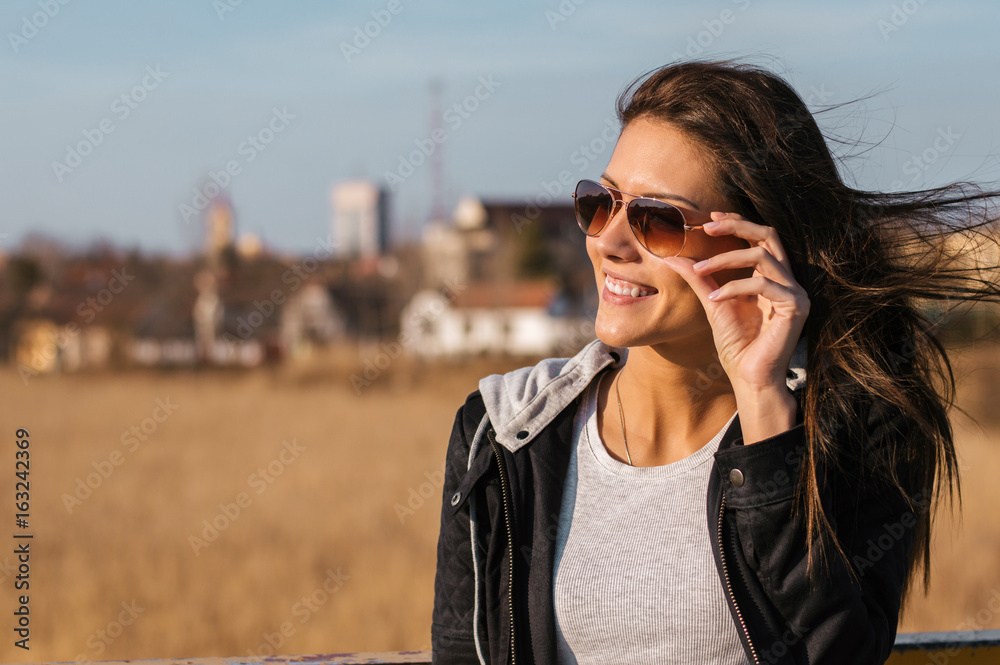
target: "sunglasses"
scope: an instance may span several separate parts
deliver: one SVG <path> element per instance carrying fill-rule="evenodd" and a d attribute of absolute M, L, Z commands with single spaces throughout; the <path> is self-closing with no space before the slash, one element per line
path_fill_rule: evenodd
<path fill-rule="evenodd" d="M 684 248 L 687 231 L 703 227 L 687 225 L 682 211 L 672 204 L 652 198 L 634 196 L 590 180 L 580 180 L 573 195 L 577 222 L 586 235 L 596 237 L 605 229 L 610 219 L 618 212 L 619 206 L 624 205 L 628 223 L 634 236 L 643 247 L 655 256 L 666 258 L 679 255 Z M 628 203 L 624 203 L 624 196 L 632 197 Z"/>

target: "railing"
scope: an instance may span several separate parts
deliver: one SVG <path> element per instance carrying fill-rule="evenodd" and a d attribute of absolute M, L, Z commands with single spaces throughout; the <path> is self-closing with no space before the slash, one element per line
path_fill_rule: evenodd
<path fill-rule="evenodd" d="M 907 633 L 898 634 L 887 665 L 984 665 L 1000 663 L 1000 630 L 983 631 Z M 197 658 L 145 660 L 143 665 L 258 665 L 262 662 L 275 664 L 340 665 L 373 664 L 390 665 L 408 664 L 429 665 L 431 661 L 431 651 L 403 651 L 397 652 L 339 653 L 292 656 L 271 656 L 263 658 Z M 135 661 L 106 661 L 101 665 L 135 665 Z"/>
<path fill-rule="evenodd" d="M 897 635 L 892 654 L 888 660 L 886 665 L 964 665 L 968 663 L 983 665 L 1000 663 L 1000 630 L 981 631 L 904 633 Z"/>

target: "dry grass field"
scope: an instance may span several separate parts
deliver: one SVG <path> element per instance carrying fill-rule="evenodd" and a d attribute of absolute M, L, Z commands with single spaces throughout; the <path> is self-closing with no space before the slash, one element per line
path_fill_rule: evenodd
<path fill-rule="evenodd" d="M 30 378 L 26 385 L 10 366 L 0 369 L 0 421 L 3 431 L 3 542 L 13 543 L 14 432 L 19 426 L 31 430 L 31 651 L 12 647 L 13 586 L 11 545 L 0 549 L 0 576 L 3 590 L 0 662 L 246 655 L 275 651 L 286 654 L 365 650 L 428 649 L 443 454 L 456 410 L 481 375 L 524 363 L 421 367 L 399 358 L 358 396 L 348 379 L 366 357 L 355 352 L 337 357 L 316 357 L 306 364 L 247 373 L 193 372 L 94 374 Z M 973 627 L 999 628 L 1000 586 L 1000 524 L 995 511 L 1000 464 L 1000 349 L 980 346 L 958 354 L 963 404 L 985 424 L 982 431 L 956 415 L 965 493 L 964 519 L 960 526 L 944 514 L 939 521 L 931 594 L 911 604 L 901 630 L 950 630 Z"/>

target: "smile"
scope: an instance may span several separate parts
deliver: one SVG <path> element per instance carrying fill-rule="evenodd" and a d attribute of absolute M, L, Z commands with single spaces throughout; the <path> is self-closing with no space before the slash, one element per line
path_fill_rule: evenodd
<path fill-rule="evenodd" d="M 657 293 L 656 289 L 650 287 L 642 286 L 622 280 L 612 278 L 606 275 L 605 282 L 605 287 L 611 292 L 620 296 L 630 296 L 634 298 L 639 298 L 648 296 Z"/>

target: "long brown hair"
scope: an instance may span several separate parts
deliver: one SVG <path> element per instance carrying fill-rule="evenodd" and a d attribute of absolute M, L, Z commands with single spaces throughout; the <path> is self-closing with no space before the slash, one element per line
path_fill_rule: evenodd
<path fill-rule="evenodd" d="M 796 510 L 805 510 L 811 573 L 830 543 L 838 555 L 847 558 L 822 507 L 817 469 L 833 465 L 865 470 L 864 482 L 880 482 L 901 492 L 917 517 L 904 597 L 922 567 L 925 591 L 928 585 L 932 513 L 944 496 L 961 499 L 955 448 L 948 412 L 954 403 L 955 381 L 947 353 L 935 331 L 936 318 L 928 304 L 1000 299 L 997 283 L 984 248 L 995 250 L 996 193 L 965 183 L 913 192 L 887 193 L 860 191 L 845 184 L 822 133 L 805 103 L 784 79 L 756 66 L 730 62 L 686 62 L 665 66 L 634 81 L 618 99 L 618 115 L 623 127 L 639 117 L 668 122 L 704 148 L 717 179 L 716 186 L 743 217 L 775 228 L 789 254 L 796 280 L 807 290 L 812 306 L 803 333 L 807 340 L 807 379 L 802 405 L 808 445 L 797 486 Z M 872 437 L 873 421 L 886 434 L 905 432 L 905 436 Z"/>

